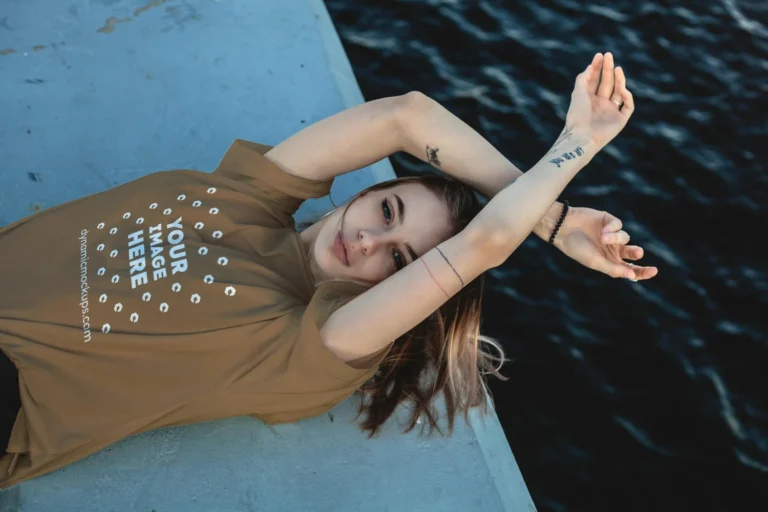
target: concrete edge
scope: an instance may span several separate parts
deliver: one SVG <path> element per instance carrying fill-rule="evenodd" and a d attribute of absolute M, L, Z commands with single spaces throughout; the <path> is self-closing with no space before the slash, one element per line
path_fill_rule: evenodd
<path fill-rule="evenodd" d="M 483 419 L 477 409 L 470 411 L 470 424 L 491 476 L 500 499 L 505 510 L 509 512 L 537 512 L 533 501 L 494 408 L 491 403 L 491 397 L 487 395 L 486 400 L 489 410 L 489 415 Z"/>
<path fill-rule="evenodd" d="M 323 0 L 307 0 L 310 11 L 314 16 L 322 37 L 325 53 L 329 62 L 329 67 L 339 90 L 345 108 L 349 108 L 360 104 L 366 101 L 363 96 L 341 41 Z M 386 181 L 397 177 L 387 157 L 369 166 L 376 183 Z"/>

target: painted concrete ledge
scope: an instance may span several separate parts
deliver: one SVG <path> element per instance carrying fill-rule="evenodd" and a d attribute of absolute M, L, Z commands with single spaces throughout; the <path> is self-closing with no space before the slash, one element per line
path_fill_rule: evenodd
<path fill-rule="evenodd" d="M 312 123 L 364 100 L 322 0 L 69 0 L 29 0 L 0 6 L 0 156 L 0 226 L 46 208 L 104 190 L 158 170 L 180 168 L 212 170 L 235 137 L 273 145 Z M 400 409 L 376 440 L 367 440 L 354 423 L 354 398 L 318 417 L 270 428 L 249 416 L 157 430 L 123 440 L 79 462 L 0 493 L 0 511 L 140 511 L 145 512 L 280 511 L 531 511 L 535 509 L 496 416 L 459 423 L 452 438 L 419 438 L 417 432 L 401 435 L 407 411 Z M 371 183 L 395 177 L 387 159 L 337 179 L 331 194 L 338 205 Z M 296 215 L 299 219 L 330 208 L 328 197 L 306 202 Z"/>

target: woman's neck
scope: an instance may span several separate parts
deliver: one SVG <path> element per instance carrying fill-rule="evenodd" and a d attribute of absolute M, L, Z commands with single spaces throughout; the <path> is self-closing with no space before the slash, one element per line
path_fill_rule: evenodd
<path fill-rule="evenodd" d="M 311 275 L 315 283 L 318 283 L 329 278 L 319 267 L 313 248 L 324 223 L 327 218 L 324 218 L 313 224 L 299 233 L 299 237 L 301 241 L 304 254 L 307 255 L 307 260 Z"/>

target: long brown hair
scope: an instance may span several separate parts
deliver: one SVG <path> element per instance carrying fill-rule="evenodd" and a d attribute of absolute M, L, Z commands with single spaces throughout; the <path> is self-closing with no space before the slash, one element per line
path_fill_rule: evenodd
<path fill-rule="evenodd" d="M 434 428 L 442 433 L 438 425 L 439 415 L 433 405 L 441 391 L 444 395 L 448 425 L 448 436 L 452 434 L 456 415 L 462 413 L 468 422 L 470 408 L 479 407 L 484 416 L 488 413 L 488 398 L 493 407 L 493 399 L 485 381 L 485 374 L 491 374 L 504 381 L 509 379 L 498 372 L 507 359 L 500 344 L 493 339 L 480 334 L 481 315 L 484 278 L 482 273 L 422 322 L 395 341 L 388 354 L 380 364 L 377 373 L 357 391 L 361 398 L 358 416 L 368 413 L 360 428 L 373 437 L 394 412 L 399 404 L 409 401 L 413 404 L 405 433 L 409 432 L 419 423 L 422 416 L 426 417 L 430 436 Z M 348 207 L 356 200 L 373 191 L 392 188 L 402 183 L 413 182 L 422 184 L 444 201 L 450 213 L 452 236 L 462 231 L 477 214 L 481 208 L 472 188 L 450 177 L 433 174 L 394 179 L 379 183 L 361 191 L 349 201 Z M 498 354 L 490 353 L 487 346 L 493 347 Z"/>

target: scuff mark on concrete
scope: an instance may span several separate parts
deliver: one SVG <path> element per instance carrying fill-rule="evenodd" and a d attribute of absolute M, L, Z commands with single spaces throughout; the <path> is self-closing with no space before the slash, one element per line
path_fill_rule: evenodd
<path fill-rule="evenodd" d="M 116 24 L 132 21 L 133 18 L 128 17 L 126 18 L 120 19 L 113 16 L 107 19 L 104 26 L 97 30 L 97 32 L 102 32 L 107 34 L 113 32 Z M 134 17 L 136 17 L 142 13 L 166 3 L 167 0 L 155 0 L 134 10 Z"/>
<path fill-rule="evenodd" d="M 46 82 L 44 80 L 35 78 L 36 79 L 25 79 L 25 82 L 31 84 L 41 84 Z"/>
<path fill-rule="evenodd" d="M 0 50 L 0 55 L 7 55 L 12 53 L 16 53 L 18 52 L 14 49 L 12 48 L 8 48 L 6 49 Z"/>
<path fill-rule="evenodd" d="M 114 28 L 117 23 L 121 23 L 128 22 L 132 20 L 132 18 L 127 18 L 119 19 L 115 17 L 109 17 L 106 21 L 104 26 L 98 29 L 97 32 L 107 33 L 111 33 L 114 29 Z"/>
<path fill-rule="evenodd" d="M 46 46 L 42 45 L 37 45 L 33 46 L 33 51 L 38 51 L 42 50 L 46 48 Z"/>
<path fill-rule="evenodd" d="M 42 182 L 42 178 L 39 173 L 28 172 L 28 176 L 31 181 L 36 182 Z"/>
<path fill-rule="evenodd" d="M 5 28 L 5 29 L 10 31 L 14 31 L 14 29 L 8 25 L 8 18 L 7 16 L 0 19 L 0 27 Z"/>
<path fill-rule="evenodd" d="M 153 1 L 141 7 L 137 8 L 134 12 L 134 16 L 138 16 L 141 13 L 164 4 L 167 0 L 153 0 Z"/>

